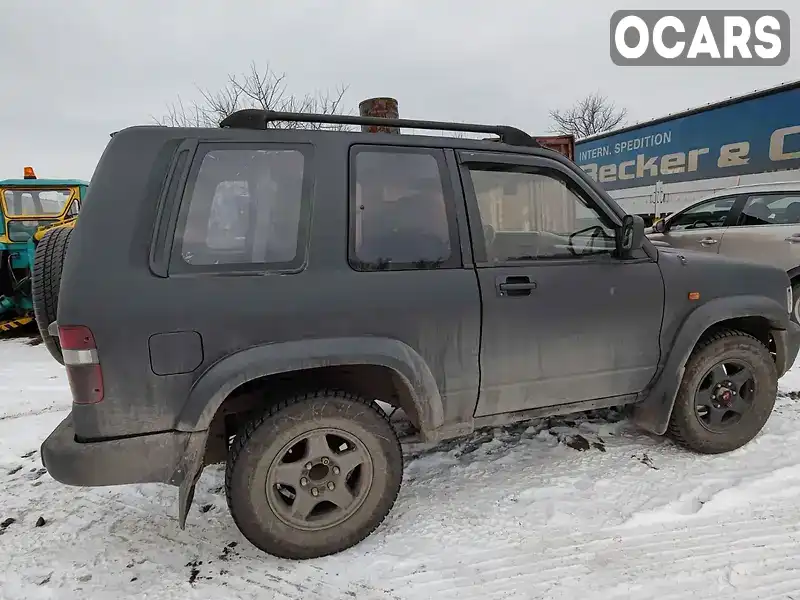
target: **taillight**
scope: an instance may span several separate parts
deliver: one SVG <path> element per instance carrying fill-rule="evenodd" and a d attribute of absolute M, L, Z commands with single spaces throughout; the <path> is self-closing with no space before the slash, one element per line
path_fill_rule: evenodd
<path fill-rule="evenodd" d="M 59 339 L 74 404 L 94 404 L 103 400 L 104 394 L 103 378 L 94 336 L 89 328 L 84 326 L 59 326 Z"/>

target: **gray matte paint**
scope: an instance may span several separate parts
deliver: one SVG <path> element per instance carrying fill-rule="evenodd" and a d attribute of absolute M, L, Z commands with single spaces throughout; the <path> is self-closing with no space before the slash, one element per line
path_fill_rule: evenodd
<path fill-rule="evenodd" d="M 750 315 L 767 316 L 789 365 L 798 352 L 797 326 L 790 325 L 785 305 L 786 274 L 779 269 L 736 262 L 716 256 L 658 249 L 647 240 L 628 260 L 601 258 L 495 268 L 486 266 L 480 236 L 474 197 L 462 191 L 460 160 L 544 160 L 577 182 L 618 227 L 625 212 L 573 163 L 553 151 L 488 142 L 424 136 L 273 130 L 189 129 L 134 126 L 114 135 L 98 164 L 64 266 L 57 322 L 62 325 L 87 325 L 95 335 L 105 384 L 105 399 L 97 405 L 74 405 L 70 416 L 42 446 L 47 467 L 57 480 L 82 485 L 160 480 L 180 485 L 183 516 L 202 462 L 196 457 L 212 416 L 228 392 L 244 381 L 266 374 L 326 365 L 370 363 L 392 368 L 411 389 L 424 439 L 440 439 L 471 431 L 478 416 L 518 410 L 518 418 L 539 414 L 563 412 L 565 406 L 583 407 L 637 401 L 636 418 L 645 428 L 663 433 L 686 358 L 706 328 L 722 319 Z M 305 187 L 312 212 L 303 269 L 294 273 L 176 273 L 170 254 L 179 199 L 191 161 L 198 143 L 293 143 L 313 146 Z M 355 272 L 348 264 L 348 152 L 355 143 L 443 148 L 450 181 L 462 267 L 415 271 Z M 501 298 L 495 294 L 496 278 L 523 272 L 540 284 L 528 298 Z M 154 443 L 165 450 L 163 473 L 142 464 L 136 451 Z M 164 348 L 188 349 L 189 358 L 168 359 Z M 84 458 L 118 447 L 127 449 L 126 457 L 112 451 L 104 460 Z M 692 289 L 702 292 L 699 302 L 686 297 Z M 155 338 L 151 337 L 178 332 L 177 338 Z"/>

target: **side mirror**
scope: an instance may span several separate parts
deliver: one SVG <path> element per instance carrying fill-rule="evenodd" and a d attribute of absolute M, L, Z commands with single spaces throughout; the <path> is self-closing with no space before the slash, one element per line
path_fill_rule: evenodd
<path fill-rule="evenodd" d="M 657 221 L 652 227 L 653 232 L 662 234 L 665 232 L 666 228 L 666 222 L 664 219 Z"/>
<path fill-rule="evenodd" d="M 641 247 L 644 237 L 644 221 L 641 216 L 628 214 L 624 216 L 621 226 L 618 231 L 617 250 L 622 255 L 627 255 Z"/>

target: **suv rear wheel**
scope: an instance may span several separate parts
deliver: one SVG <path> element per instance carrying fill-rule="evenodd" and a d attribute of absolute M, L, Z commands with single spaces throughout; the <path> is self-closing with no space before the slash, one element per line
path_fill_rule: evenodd
<path fill-rule="evenodd" d="M 226 473 L 226 488 L 228 505 L 238 528 L 248 540 L 263 551 L 282 558 L 301 559 L 316 558 L 345 550 L 361 541 L 377 528 L 392 508 L 401 485 L 403 461 L 400 443 L 385 413 L 372 402 L 345 392 L 324 391 L 296 396 L 271 408 L 263 415 L 247 424 L 237 436 L 229 452 Z"/>
<path fill-rule="evenodd" d="M 756 338 L 739 331 L 725 330 L 710 336 L 694 350 L 687 364 L 670 421 L 668 433 L 676 441 L 694 451 L 709 454 L 728 452 L 743 446 L 758 434 L 770 416 L 777 393 L 777 370 L 768 349 Z"/>
<path fill-rule="evenodd" d="M 34 309 L 34 314 L 38 329 L 45 345 L 53 358 L 63 365 L 63 356 L 58 338 L 49 335 L 47 328 L 56 319 L 61 277 L 65 258 L 73 229 L 69 227 L 58 227 L 46 233 L 38 243 L 35 254 L 32 281 L 32 298 Z"/>

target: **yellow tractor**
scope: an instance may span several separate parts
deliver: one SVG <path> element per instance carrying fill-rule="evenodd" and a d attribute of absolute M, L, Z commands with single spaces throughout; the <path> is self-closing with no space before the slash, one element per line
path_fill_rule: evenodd
<path fill-rule="evenodd" d="M 0 333 L 19 328 L 36 320 L 46 345 L 59 361 L 61 353 L 56 339 L 46 335 L 46 327 L 55 320 L 61 264 L 69 235 L 58 231 L 71 231 L 88 188 L 89 182 L 75 179 L 38 179 L 32 167 L 25 167 L 23 179 L 0 180 Z M 61 253 L 61 260 L 53 260 L 54 255 Z"/>

